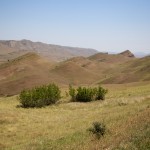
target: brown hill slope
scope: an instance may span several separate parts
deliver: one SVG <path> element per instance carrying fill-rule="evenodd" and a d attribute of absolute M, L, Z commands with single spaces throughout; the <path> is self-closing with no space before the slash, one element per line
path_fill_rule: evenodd
<path fill-rule="evenodd" d="M 50 63 L 46 61 L 34 53 L 28 53 L 8 62 L 0 65 L 0 95 L 10 95 L 15 94 L 19 92 L 23 89 L 26 88 L 30 88 L 30 87 L 45 83 L 47 83 L 47 82 L 49 78 L 48 73 L 49 75 L 49 71 L 53 65 L 53 63 Z"/>
<path fill-rule="evenodd" d="M 100 79 L 103 75 L 102 74 L 102 72 L 108 69 L 109 68 L 111 68 L 111 64 L 108 65 L 108 63 L 95 60 L 92 60 L 88 58 L 82 57 L 74 57 L 76 58 L 69 59 L 67 62 L 73 63 L 78 65 L 84 69 L 88 70 L 93 73 L 98 75 Z M 107 68 L 106 66 L 107 64 Z"/>
<path fill-rule="evenodd" d="M 83 56 L 87 57 L 96 53 L 97 53 L 97 51 L 93 49 L 83 48 L 71 47 L 55 45 L 42 43 L 43 42 L 33 42 L 28 40 L 14 41 L 16 40 L 12 40 L 8 41 L 0 41 L 0 43 L 4 44 L 5 45 L 18 51 L 27 50 L 31 52 L 35 52 L 42 56 L 43 56 L 51 60 L 59 62 L 73 57 L 79 56 Z"/>
<path fill-rule="evenodd" d="M 30 88 L 37 85 L 47 84 L 51 82 L 54 82 L 60 85 L 66 85 L 70 84 L 79 85 L 85 84 L 87 85 L 103 83 L 104 84 L 121 83 L 125 83 L 142 81 L 146 81 L 150 80 L 150 57 L 148 56 L 140 59 L 136 58 L 129 57 L 118 54 L 119 55 L 100 54 L 94 55 L 88 58 L 82 57 L 78 57 L 72 58 L 66 61 L 58 63 L 49 62 L 45 60 L 45 59 L 34 53 L 29 53 L 8 62 L 0 65 L 0 95 L 11 95 L 19 93 L 22 89 L 26 88 Z"/>
<path fill-rule="evenodd" d="M 130 60 L 134 59 L 134 57 L 131 57 L 126 54 L 126 51 L 124 55 L 124 51 L 123 54 L 115 54 L 101 53 L 96 54 L 89 57 L 90 60 L 94 60 L 100 62 L 104 62 L 110 64 L 116 64 L 114 65 L 121 63 L 123 63 Z"/>
<path fill-rule="evenodd" d="M 88 70 L 88 71 L 97 76 L 98 76 L 98 79 L 93 77 L 92 79 L 90 78 L 88 79 L 92 81 L 90 82 L 97 83 L 105 83 L 109 84 L 114 83 L 125 83 L 142 81 L 146 81 L 150 80 L 150 56 L 149 56 L 142 58 L 135 58 L 130 51 L 125 51 L 123 52 L 115 55 L 104 53 L 99 53 L 89 57 L 90 58 L 78 57 L 74 58 L 67 61 L 68 63 L 72 63 L 76 64 L 84 69 Z M 78 71 L 76 71 L 72 74 L 78 76 Z"/>
<path fill-rule="evenodd" d="M 121 64 L 125 63 L 125 62 L 134 60 L 136 58 L 131 58 L 123 55 L 117 54 L 119 55 L 114 55 L 103 53 L 98 53 L 88 58 L 82 57 L 78 57 L 72 58 L 64 62 L 59 63 L 59 64 L 55 69 L 50 72 L 56 75 L 54 76 L 57 76 L 57 78 L 62 79 L 62 80 L 64 84 L 68 83 L 79 84 L 92 84 L 97 82 L 98 81 L 102 81 L 108 78 L 109 76 L 109 74 L 113 74 L 114 73 L 113 71 Z"/>
<path fill-rule="evenodd" d="M 95 73 L 94 73 L 87 69 L 82 66 L 85 63 L 89 62 L 90 60 L 81 57 L 74 58 L 65 62 L 60 63 L 56 64 L 52 62 L 51 63 L 42 58 L 36 54 L 34 53 L 28 53 L 8 62 L 0 65 L 0 95 L 11 95 L 19 93 L 22 89 L 26 88 L 30 88 L 34 86 L 45 84 L 47 84 L 51 82 L 54 82 L 60 85 L 77 84 L 75 85 L 84 84 L 90 84 L 99 79 L 99 76 Z M 79 63 L 75 63 L 77 58 L 78 62 Z M 80 61 L 78 60 L 82 60 L 82 64 Z"/>
<path fill-rule="evenodd" d="M 56 69 L 51 70 L 51 74 L 53 74 L 53 76 L 58 76 L 56 77 L 62 80 L 60 81 L 64 84 L 71 84 L 69 83 L 77 85 L 82 84 L 90 84 L 94 82 L 95 80 L 99 79 L 99 75 L 85 68 L 81 65 L 70 61 L 66 62 L 65 62 L 61 64 L 56 67 L 54 68 Z"/>
<path fill-rule="evenodd" d="M 120 65 L 115 67 L 114 69 L 109 72 L 108 78 L 103 80 L 101 83 L 127 83 L 134 82 L 145 81 L 149 81 L 150 79 L 150 56 L 148 56 L 146 57 L 137 59 L 131 60 L 133 61 L 126 62 Z"/>

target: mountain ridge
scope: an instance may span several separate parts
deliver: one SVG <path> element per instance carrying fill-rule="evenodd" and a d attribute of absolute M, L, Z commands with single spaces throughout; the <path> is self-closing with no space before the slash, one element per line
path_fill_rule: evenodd
<path fill-rule="evenodd" d="M 46 44 L 39 42 L 34 42 L 27 40 L 18 41 L 12 40 L 14 41 L 0 41 L 0 95 L 11 95 L 18 94 L 22 90 L 26 88 L 31 88 L 39 85 L 46 84 L 54 82 L 61 86 L 67 86 L 70 84 L 77 85 L 75 86 L 82 85 L 109 84 L 121 84 L 133 82 L 150 81 L 149 67 L 150 69 L 150 57 L 136 58 L 132 52 L 128 50 L 126 50 L 121 53 L 116 54 L 112 54 L 90 50 L 90 52 L 86 52 L 89 49 L 75 48 L 56 45 Z M 91 53 L 95 53 L 92 56 Z"/>
<path fill-rule="evenodd" d="M 42 56 L 46 57 L 48 59 L 58 62 L 66 60 L 73 57 L 80 56 L 88 57 L 89 56 L 98 53 L 98 51 L 94 49 L 88 48 L 71 47 L 67 46 L 63 46 L 51 44 L 48 44 L 40 42 L 33 42 L 29 40 L 22 40 L 18 41 L 14 40 L 0 40 L 0 43 L 13 49 L 17 51 L 23 51 L 21 50 L 35 52 Z"/>

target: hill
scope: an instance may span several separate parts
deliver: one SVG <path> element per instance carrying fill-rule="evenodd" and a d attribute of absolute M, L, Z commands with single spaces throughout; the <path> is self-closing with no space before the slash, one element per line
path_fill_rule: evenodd
<path fill-rule="evenodd" d="M 54 73 L 56 77 L 63 80 L 60 81 L 64 81 L 64 84 L 69 83 L 67 84 L 72 83 L 77 85 L 82 84 L 97 84 L 101 83 L 106 84 L 119 83 L 126 83 L 144 81 L 149 81 L 150 79 L 150 73 L 149 75 L 150 69 L 149 71 L 150 65 L 149 67 L 150 62 L 150 58 L 149 56 L 142 58 L 136 58 L 130 55 L 126 55 L 126 53 L 113 55 L 109 54 L 99 53 L 94 55 L 87 58 L 83 57 L 76 57 L 68 60 L 64 62 L 59 63 L 56 68 L 50 72 Z"/>
<path fill-rule="evenodd" d="M 0 65 L 0 95 L 12 95 L 16 94 L 22 90 L 26 88 L 30 88 L 34 86 L 42 84 L 47 83 L 47 82 L 49 78 L 48 76 L 50 68 L 52 67 L 54 63 L 53 62 L 49 62 L 34 53 L 28 53 L 24 55 L 14 59 L 8 62 L 4 63 Z"/>
<path fill-rule="evenodd" d="M 73 57 L 79 56 L 83 56 L 87 57 L 94 54 L 98 52 L 97 50 L 85 48 L 81 48 L 73 47 L 63 46 L 48 44 L 40 42 L 33 42 L 29 40 L 27 40 L 15 41 L 16 40 L 3 41 L 1 39 L 0 43 L 10 48 L 11 49 L 15 49 L 15 51 L 27 51 L 25 50 L 32 52 L 38 53 L 40 55 L 45 57 L 50 60 L 59 62 Z"/>
<path fill-rule="evenodd" d="M 129 51 L 123 51 L 122 53 L 118 54 L 114 54 L 102 53 L 98 53 L 89 57 L 90 60 L 95 60 L 99 62 L 103 62 L 111 64 L 117 64 L 125 62 L 131 60 L 135 58 L 133 54 L 128 50 Z"/>
<path fill-rule="evenodd" d="M 92 84 L 95 80 L 99 79 L 99 78 L 98 74 L 95 73 L 89 70 L 78 64 L 71 62 L 73 61 L 68 61 L 66 62 L 65 62 L 55 67 L 55 69 L 51 70 L 51 74 L 56 77 L 56 75 L 59 80 L 61 79 L 61 83 L 66 84 L 64 85 L 72 84 L 76 85 L 85 84 Z"/>
<path fill-rule="evenodd" d="M 84 85 L 107 84 L 120 84 L 133 82 L 146 81 L 150 81 L 149 67 L 150 69 L 150 58 L 149 56 L 142 58 L 129 57 L 131 55 L 118 54 L 114 55 L 105 53 L 101 53 L 95 54 L 89 57 L 85 57 L 81 56 L 72 58 L 62 62 L 57 63 L 52 61 L 53 60 L 49 61 L 43 57 L 32 52 L 30 52 L 25 54 L 0 65 L 0 95 L 13 95 L 19 93 L 22 89 L 44 84 L 47 84 L 51 82 L 54 82 L 61 86 L 68 86 L 69 84 L 78 85 Z"/>
<path fill-rule="evenodd" d="M 103 80 L 101 83 L 120 83 L 118 84 L 123 83 L 135 82 L 144 81 L 149 81 L 150 79 L 150 56 L 147 56 L 142 58 L 136 59 L 134 59 L 131 61 L 126 62 L 120 65 L 115 67 L 113 70 L 109 71 L 109 73 L 108 78 Z"/>

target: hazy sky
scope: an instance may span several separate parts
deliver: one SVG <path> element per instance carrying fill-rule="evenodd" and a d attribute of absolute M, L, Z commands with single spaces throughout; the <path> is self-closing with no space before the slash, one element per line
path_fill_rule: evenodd
<path fill-rule="evenodd" d="M 57 44 L 69 46 L 76 46 L 81 47 L 92 48 L 96 49 L 100 51 L 108 51 L 119 52 L 128 49 L 134 52 L 150 52 L 150 0 L 0 0 L 0 40 L 7 40 L 12 39 L 16 40 L 27 39 L 34 41 L 39 41 L 51 44 Z"/>

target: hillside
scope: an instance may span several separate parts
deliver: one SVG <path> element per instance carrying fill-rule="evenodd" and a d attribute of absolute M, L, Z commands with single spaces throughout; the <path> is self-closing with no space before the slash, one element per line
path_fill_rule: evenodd
<path fill-rule="evenodd" d="M 127 51 L 129 52 L 125 51 L 119 54 L 114 54 L 102 53 L 98 53 L 89 57 L 90 60 L 95 60 L 99 62 L 104 62 L 110 64 L 119 64 L 123 63 L 127 61 L 129 61 L 135 58 L 133 54 L 129 51 Z M 133 57 L 130 56 L 132 55 Z"/>
<path fill-rule="evenodd" d="M 126 63 L 121 64 L 113 69 L 114 70 L 109 71 L 109 73 L 108 78 L 103 80 L 101 83 L 120 83 L 118 84 L 123 83 L 135 82 L 142 81 L 149 81 L 150 79 L 150 56 L 147 56 L 142 58 L 131 60 L 133 61 L 124 62 Z"/>
<path fill-rule="evenodd" d="M 90 84 L 97 84 L 101 83 L 106 84 L 119 83 L 126 83 L 144 81 L 149 81 L 150 79 L 150 69 L 149 71 L 150 65 L 150 58 L 149 56 L 142 58 L 135 58 L 130 51 L 125 51 L 121 54 L 111 55 L 112 54 L 99 53 L 94 55 L 87 58 L 83 57 L 78 57 L 72 58 L 68 60 L 57 64 L 55 68 L 50 71 L 50 73 L 57 83 L 61 83 L 65 85 L 71 83 L 76 85 L 85 84 L 89 85 Z"/>
<path fill-rule="evenodd" d="M 17 41 L 13 40 L 7 41 L 2 41 L 1 39 L 0 43 L 10 48 L 11 49 L 15 49 L 17 51 L 22 51 L 22 50 L 26 51 L 26 50 L 31 52 L 35 52 L 44 57 L 50 60 L 59 62 L 73 57 L 79 56 L 83 56 L 87 57 L 96 53 L 97 53 L 97 51 L 93 49 L 84 48 L 80 48 L 74 47 L 63 46 L 48 44 L 40 42 L 33 42 L 29 40 L 25 40 Z"/>
<path fill-rule="evenodd" d="M 85 84 L 92 84 L 95 80 L 99 79 L 99 76 L 95 73 L 83 67 L 78 64 L 74 63 L 70 61 L 69 62 L 65 62 L 55 67 L 55 69 L 51 70 L 51 74 L 53 74 L 53 76 L 58 76 L 56 77 L 60 80 L 61 78 L 61 83 L 65 84 L 66 85 L 72 84 L 76 85 Z"/>
<path fill-rule="evenodd" d="M 25 88 L 30 88 L 37 85 L 47 84 L 51 82 L 54 82 L 61 86 L 68 86 L 69 84 L 78 85 L 84 85 L 107 84 L 120 84 L 133 82 L 146 81 L 150 81 L 150 69 L 149 71 L 150 65 L 150 57 L 148 56 L 143 58 L 139 58 L 131 57 L 125 54 L 117 54 L 115 55 L 103 53 L 94 54 L 93 56 L 87 57 L 79 56 L 81 57 L 75 57 L 62 62 L 57 63 L 55 62 L 46 60 L 45 58 L 38 55 L 32 52 L 25 54 L 0 65 L 0 95 L 13 95 L 18 93 Z"/>
<path fill-rule="evenodd" d="M 53 65 L 54 64 L 53 62 L 49 62 L 34 53 L 28 53 L 8 62 L 0 65 L 0 95 L 11 95 L 16 94 L 22 90 L 26 88 L 29 88 L 37 85 L 46 83 L 48 81 L 49 77 L 48 78 L 49 70 Z"/>

